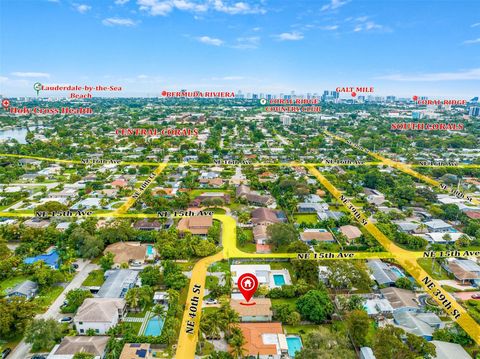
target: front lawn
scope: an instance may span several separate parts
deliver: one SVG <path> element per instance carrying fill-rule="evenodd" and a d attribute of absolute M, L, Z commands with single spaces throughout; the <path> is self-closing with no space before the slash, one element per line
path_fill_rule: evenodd
<path fill-rule="evenodd" d="M 295 214 L 294 215 L 295 222 L 299 224 L 304 223 L 308 225 L 309 224 L 317 224 L 318 222 L 318 218 L 316 213 L 306 213 L 298 214 L 299 213 Z"/>
<path fill-rule="evenodd" d="M 0 281 L 0 295 L 4 295 L 6 294 L 8 289 L 10 289 L 23 282 L 24 281 L 29 279 L 29 277 L 25 276 L 18 276 L 10 278 Z"/>
<path fill-rule="evenodd" d="M 34 302 L 38 305 L 38 312 L 41 313 L 45 312 L 61 293 L 63 292 L 64 288 L 61 286 L 54 286 L 49 288 L 41 290 L 38 296 L 34 298 Z"/>
<path fill-rule="evenodd" d="M 447 272 L 441 266 L 435 259 L 425 258 L 420 258 L 422 259 L 418 259 L 418 263 L 433 279 L 438 280 L 446 280 L 450 279 Z M 432 263 L 433 260 L 433 265 Z"/>
<path fill-rule="evenodd" d="M 90 272 L 88 276 L 82 284 L 84 286 L 100 286 L 104 283 L 105 279 L 104 278 L 104 274 L 103 270 L 99 269 L 100 270 L 94 270 Z"/>

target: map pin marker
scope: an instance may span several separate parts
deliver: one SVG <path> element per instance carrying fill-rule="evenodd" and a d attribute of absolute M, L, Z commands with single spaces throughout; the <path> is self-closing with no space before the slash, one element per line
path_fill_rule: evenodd
<path fill-rule="evenodd" d="M 36 89 L 37 95 L 38 97 L 39 92 L 42 88 L 42 84 L 38 82 L 34 84 L 33 87 L 35 91 Z"/>
<path fill-rule="evenodd" d="M 256 291 L 258 287 L 258 281 L 257 277 L 253 274 L 249 273 L 243 273 L 239 278 L 237 283 L 240 291 L 244 297 L 247 302 L 247 303 L 241 303 L 239 304 L 246 305 L 252 305 L 257 304 L 254 302 L 252 303 L 248 303 Z"/>

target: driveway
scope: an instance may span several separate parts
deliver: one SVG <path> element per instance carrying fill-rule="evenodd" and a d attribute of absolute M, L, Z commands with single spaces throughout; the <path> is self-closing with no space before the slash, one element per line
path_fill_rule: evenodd
<path fill-rule="evenodd" d="M 37 315 L 35 319 L 48 318 L 59 319 L 64 316 L 60 311 L 60 307 L 65 299 L 66 293 L 73 289 L 79 288 L 88 275 L 91 271 L 100 268 L 97 264 L 90 263 L 90 260 L 80 260 L 76 262 L 79 266 L 77 274 L 70 283 L 66 286 L 64 290 L 51 305 L 45 313 Z M 22 340 L 11 353 L 8 358 L 11 359 L 23 359 L 27 358 L 30 351 L 31 345 Z"/>

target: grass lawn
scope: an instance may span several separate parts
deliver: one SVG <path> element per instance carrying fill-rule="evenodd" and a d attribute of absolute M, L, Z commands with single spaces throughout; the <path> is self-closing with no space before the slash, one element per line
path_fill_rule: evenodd
<path fill-rule="evenodd" d="M 225 261 L 214 262 L 216 263 L 211 264 L 209 268 L 208 269 L 209 272 L 229 272 L 230 266 L 228 262 L 228 261 L 223 260 Z"/>
<path fill-rule="evenodd" d="M 279 305 L 286 304 L 290 305 L 291 308 L 296 310 L 296 304 L 297 298 L 280 298 L 276 299 L 271 299 L 272 305 Z"/>
<path fill-rule="evenodd" d="M 30 278 L 26 276 L 17 276 L 11 278 L 0 281 L 0 295 L 4 295 L 8 289 L 12 288 L 18 284 L 19 284 L 28 279 Z"/>
<path fill-rule="evenodd" d="M 103 270 L 98 269 L 100 270 L 94 270 L 90 272 L 88 276 L 82 284 L 84 286 L 101 286 L 104 282 L 104 274 Z"/>
<path fill-rule="evenodd" d="M 433 279 L 440 280 L 447 280 L 452 278 L 449 278 L 447 273 L 440 265 L 437 261 L 433 259 L 433 271 L 432 268 L 432 259 L 426 258 L 420 258 L 422 259 L 418 259 L 418 263 Z"/>
<path fill-rule="evenodd" d="M 318 223 L 318 218 L 316 214 L 314 213 L 304 213 L 300 214 L 294 214 L 294 216 L 295 222 L 299 224 L 303 222 L 307 224 L 314 224 Z"/>
<path fill-rule="evenodd" d="M 302 343 L 305 343 L 308 333 L 319 329 L 321 325 L 299 325 L 295 326 L 289 325 L 283 325 L 283 327 L 284 331 L 288 334 L 295 334 L 300 336 L 302 340 Z"/>
<path fill-rule="evenodd" d="M 246 244 L 242 246 L 238 246 L 238 248 L 242 251 L 249 253 L 255 253 L 256 251 L 256 245 L 255 243 L 247 242 Z"/>
<path fill-rule="evenodd" d="M 42 313 L 48 309 L 48 308 L 62 292 L 63 292 L 64 288 L 60 286 L 56 286 L 43 290 L 42 290 L 38 296 L 34 300 L 34 302 L 39 306 L 38 313 Z"/>
<path fill-rule="evenodd" d="M 225 209 L 216 207 L 210 208 L 212 207 L 207 207 L 209 208 L 204 209 L 208 211 L 213 211 L 214 214 L 226 214 L 226 213 Z"/>
<path fill-rule="evenodd" d="M 191 271 L 193 269 L 195 262 L 192 262 L 189 261 L 185 262 L 176 262 L 176 263 L 182 271 Z"/>
<path fill-rule="evenodd" d="M 221 189 L 210 189 L 204 188 L 206 189 L 194 189 L 188 192 L 189 196 L 191 196 L 191 198 L 194 198 L 201 195 L 202 193 L 207 192 L 220 192 L 232 195 L 232 191 L 228 191 Z"/>
<path fill-rule="evenodd" d="M 211 354 L 215 349 L 213 344 L 205 340 L 206 341 L 204 341 L 197 343 L 197 347 L 196 354 L 199 355 L 205 356 Z M 200 350 L 200 345 L 202 346 L 202 350 L 200 354 L 199 348 Z"/>

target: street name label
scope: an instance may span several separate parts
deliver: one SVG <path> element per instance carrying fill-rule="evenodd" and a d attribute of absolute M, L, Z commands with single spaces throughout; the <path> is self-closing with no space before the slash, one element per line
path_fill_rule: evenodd
<path fill-rule="evenodd" d="M 423 252 L 423 258 L 428 258 L 447 257 L 480 257 L 480 251 L 469 251 L 467 250 L 463 251 L 453 250 L 451 251 L 427 251 Z"/>
<path fill-rule="evenodd" d="M 188 314 L 189 316 L 192 320 L 188 320 L 187 319 L 185 332 L 188 334 L 194 335 L 195 327 L 195 323 L 194 319 L 196 318 L 199 304 L 200 297 L 197 295 L 200 294 L 201 286 L 202 285 L 194 284 L 193 288 L 192 289 L 193 294 L 195 294 L 190 300 L 188 311 L 189 310 Z"/>
<path fill-rule="evenodd" d="M 454 188 L 448 186 L 444 184 L 440 184 L 440 186 L 443 190 L 447 191 L 451 194 L 460 199 L 465 199 L 469 201 L 469 202 L 473 202 L 473 198 L 471 196 L 467 196 L 465 193 Z"/>
<path fill-rule="evenodd" d="M 341 194 L 340 199 L 342 202 L 357 220 L 364 226 L 368 224 L 368 221 L 364 218 L 362 218 L 362 216 L 359 210 L 343 195 L 342 196 Z"/>
<path fill-rule="evenodd" d="M 457 166 L 459 165 L 458 162 L 452 162 L 446 161 L 448 162 L 442 161 L 435 162 L 433 161 L 420 161 L 419 164 L 423 166 Z"/>
<path fill-rule="evenodd" d="M 89 216 L 93 214 L 93 211 L 72 211 L 66 210 L 68 211 L 35 211 L 35 216 L 38 217 L 44 217 L 42 218 L 49 217 L 74 217 Z"/>
<path fill-rule="evenodd" d="M 180 211 L 175 211 L 171 212 L 167 211 L 161 211 L 157 212 L 158 216 L 163 218 L 170 217 L 184 217 L 205 216 L 213 216 L 213 211 L 201 211 L 203 210 L 198 211 L 194 211 L 178 210 Z"/>
<path fill-rule="evenodd" d="M 237 161 L 239 160 L 214 160 L 214 163 L 217 165 L 239 165 L 244 164 L 248 165 L 251 164 L 251 161 L 247 160 Z"/>
<path fill-rule="evenodd" d="M 358 255 L 362 253 L 344 253 L 340 252 L 336 253 L 328 252 L 323 252 L 319 253 L 298 253 L 297 255 L 297 259 L 308 260 L 329 259 L 344 259 L 346 258 L 353 259 L 360 256 Z"/>
<path fill-rule="evenodd" d="M 456 320 L 460 318 L 461 313 L 456 309 L 452 309 L 452 303 L 442 292 L 442 290 L 438 289 L 433 281 L 430 277 L 426 276 L 420 281 L 426 286 L 428 292 L 435 298 L 438 304 L 443 307 L 444 311 L 446 312 Z"/>
<path fill-rule="evenodd" d="M 155 173 L 151 173 L 149 176 L 135 192 L 132 196 L 135 200 L 139 198 L 140 196 L 146 189 L 152 181 L 156 176 L 156 174 Z"/>
<path fill-rule="evenodd" d="M 83 159 L 80 161 L 84 164 L 117 164 L 121 162 L 120 160 L 106 159 Z"/>
<path fill-rule="evenodd" d="M 326 164 L 346 164 L 359 165 L 364 164 L 364 161 L 354 160 L 333 160 L 328 159 L 324 160 L 325 165 Z"/>

